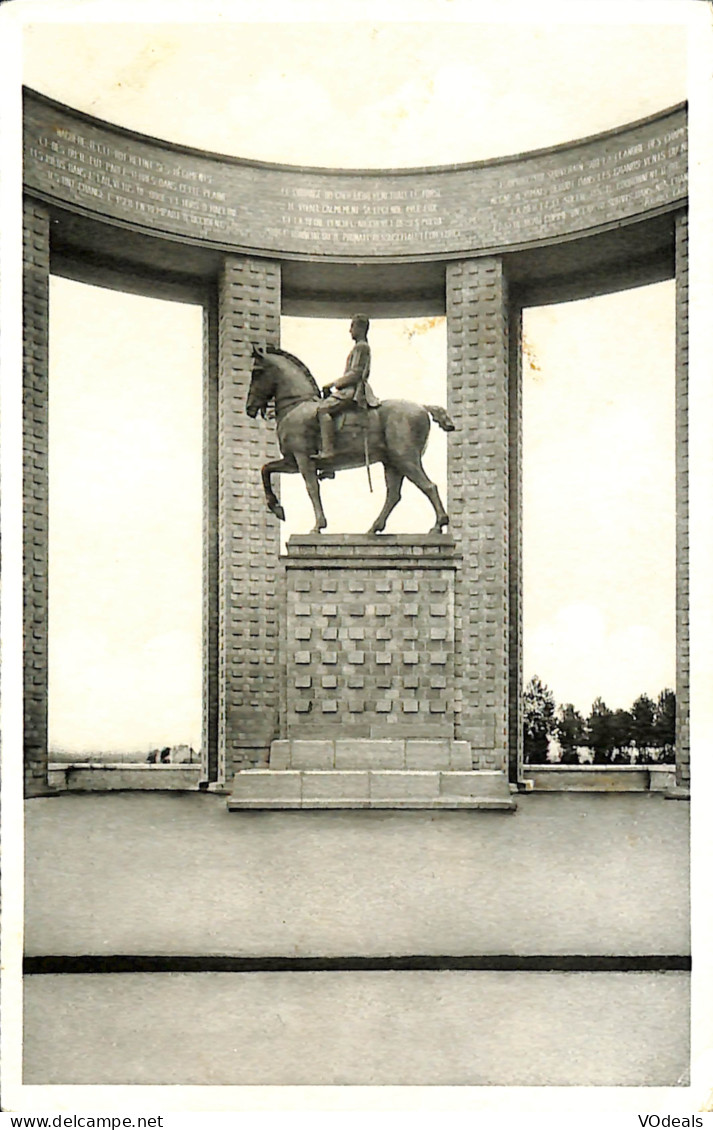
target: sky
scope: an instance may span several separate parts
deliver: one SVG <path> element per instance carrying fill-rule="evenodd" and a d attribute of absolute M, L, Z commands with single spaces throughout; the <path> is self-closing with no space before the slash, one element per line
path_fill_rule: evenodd
<path fill-rule="evenodd" d="M 659 22 L 621 22 L 622 5 L 575 5 L 557 24 L 532 15 L 533 23 L 476 22 L 462 4 L 415 6 L 439 19 L 395 21 L 379 16 L 302 23 L 209 21 L 212 5 L 203 6 L 198 24 L 59 22 L 71 6 L 25 3 L 24 82 L 85 111 L 154 136 L 244 157 L 335 167 L 418 166 L 483 159 L 569 141 L 658 111 L 685 98 L 685 38 L 668 8 L 640 3 L 638 12 L 661 13 Z M 52 741 L 59 747 L 139 749 L 176 741 L 200 743 L 200 529 L 199 458 L 200 332 L 195 309 L 55 281 L 53 285 L 50 699 Z M 673 683 L 672 287 L 665 283 L 647 290 L 528 312 L 525 382 L 525 671 L 539 674 L 562 700 L 586 710 L 599 693 L 615 708 Z M 405 384 L 413 397 L 445 402 L 445 325 L 443 320 L 374 323 L 374 387 L 388 396 Z M 284 318 L 283 345 L 304 359 L 321 382 L 342 369 L 349 342 L 345 323 Z M 368 526 L 381 503 L 368 495 L 365 473 L 324 488 L 331 531 Z M 425 502 L 406 493 L 389 529 L 418 531 L 431 523 Z M 299 481 L 283 480 L 289 530 L 309 529 L 310 519 Z M 432 477 L 445 486 L 445 437 L 433 432 L 425 462 Z"/>
<path fill-rule="evenodd" d="M 611 708 L 627 708 L 644 691 L 654 698 L 665 687 L 675 688 L 675 486 L 674 383 L 675 285 L 673 281 L 597 298 L 525 311 L 523 322 L 526 342 L 523 377 L 523 482 L 524 678 L 537 674 L 550 686 L 558 702 L 571 702 L 586 715 L 594 698 L 600 694 Z"/>
<path fill-rule="evenodd" d="M 50 743 L 53 748 L 86 750 L 152 748 L 184 743 L 200 749 L 202 466 L 202 308 L 147 299 L 53 277 L 50 292 L 50 412 L 49 697 Z"/>
<path fill-rule="evenodd" d="M 152 135 L 222 153 L 280 162 L 335 167 L 381 167 L 418 166 L 486 159 L 567 141 L 638 119 L 684 99 L 685 35 L 677 26 L 603 22 L 510 24 L 436 20 L 426 22 L 342 21 L 330 14 L 329 23 L 206 23 L 189 27 L 116 22 L 106 26 L 30 24 L 25 35 L 25 83 L 94 115 Z M 448 5 L 430 5 L 445 12 Z"/>

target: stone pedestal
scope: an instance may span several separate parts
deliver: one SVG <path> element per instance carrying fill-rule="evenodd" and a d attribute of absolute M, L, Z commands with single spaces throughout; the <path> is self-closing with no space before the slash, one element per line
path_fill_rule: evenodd
<path fill-rule="evenodd" d="M 460 561 L 453 538 L 441 535 L 406 536 L 312 535 L 291 538 L 283 563 L 285 585 L 280 620 L 280 738 L 271 744 L 268 768 L 242 770 L 236 774 L 228 808 L 514 808 L 505 771 L 474 769 L 471 743 L 455 737 L 455 717 L 463 690 L 456 684 L 454 591 Z"/>

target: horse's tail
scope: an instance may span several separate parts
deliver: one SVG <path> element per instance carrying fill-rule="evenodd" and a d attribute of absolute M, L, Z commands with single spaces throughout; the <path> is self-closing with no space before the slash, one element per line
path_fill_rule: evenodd
<path fill-rule="evenodd" d="M 433 419 L 443 431 L 449 432 L 454 431 L 456 426 L 447 412 L 444 408 L 434 405 L 423 405 Z"/>

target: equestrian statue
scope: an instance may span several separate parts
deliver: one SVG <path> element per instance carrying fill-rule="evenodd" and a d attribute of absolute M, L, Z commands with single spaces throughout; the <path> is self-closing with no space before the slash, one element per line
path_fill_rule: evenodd
<path fill-rule="evenodd" d="M 455 427 L 446 410 L 436 405 L 421 405 L 405 400 L 377 400 L 368 382 L 372 355 L 367 338 L 370 320 L 360 313 L 351 321 L 350 334 L 355 344 L 348 357 L 343 376 L 321 390 L 306 365 L 293 355 L 276 347 L 253 346 L 252 376 L 245 409 L 250 417 L 265 416 L 273 400 L 281 458 L 267 463 L 262 467 L 262 478 L 268 509 L 283 521 L 286 515 L 272 487 L 273 473 L 302 473 L 316 519 L 313 532 L 321 532 L 327 525 L 320 494 L 319 479 L 332 478 L 336 471 L 363 466 L 382 462 L 386 480 L 386 497 L 383 508 L 368 532 L 374 534 L 384 532 L 386 521 L 400 499 L 403 480 L 407 477 L 430 501 L 436 515 L 432 532 L 442 532 L 449 522 L 436 485 L 426 475 L 421 460 L 430 430 L 430 417 L 447 433 Z"/>

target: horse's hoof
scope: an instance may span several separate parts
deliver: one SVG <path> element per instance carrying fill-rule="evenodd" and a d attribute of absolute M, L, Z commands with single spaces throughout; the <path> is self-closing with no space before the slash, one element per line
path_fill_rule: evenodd
<path fill-rule="evenodd" d="M 280 503 L 279 503 L 269 505 L 269 509 L 280 521 L 285 521 L 285 513 L 284 509 Z"/>
<path fill-rule="evenodd" d="M 368 535 L 377 535 L 383 532 L 386 526 L 382 525 L 374 524 L 367 532 Z"/>

